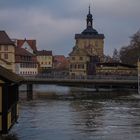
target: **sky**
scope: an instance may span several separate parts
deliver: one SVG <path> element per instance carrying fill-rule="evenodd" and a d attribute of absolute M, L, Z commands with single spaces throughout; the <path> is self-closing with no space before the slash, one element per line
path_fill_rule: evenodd
<path fill-rule="evenodd" d="M 100 33 L 104 33 L 105 37 L 104 51 L 105 55 L 112 55 L 115 48 L 119 50 L 123 46 L 127 46 L 130 41 L 130 37 L 140 29 L 140 0 L 0 0 L 0 30 L 5 30 L 11 39 L 35 39 L 37 42 L 37 46 L 38 50 L 52 50 L 54 55 L 63 55 L 67 56 L 71 52 L 74 45 L 75 45 L 75 41 L 74 37 L 76 33 L 81 33 L 86 27 L 86 17 L 88 13 L 88 8 L 90 4 L 91 8 L 91 12 L 93 16 L 93 27 Z"/>

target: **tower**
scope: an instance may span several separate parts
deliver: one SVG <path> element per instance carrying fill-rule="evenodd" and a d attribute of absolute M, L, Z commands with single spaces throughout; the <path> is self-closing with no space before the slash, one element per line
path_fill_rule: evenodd
<path fill-rule="evenodd" d="M 70 59 L 69 73 L 70 77 L 75 78 L 85 78 L 89 75 L 95 75 L 96 71 L 95 72 L 95 67 L 96 63 L 101 62 L 103 62 L 104 52 L 104 34 L 99 34 L 95 28 L 94 30 L 93 23 L 93 16 L 92 16 L 90 7 L 89 5 L 89 10 L 86 19 L 86 29 L 84 30 L 79 34 L 75 34 L 75 45 L 72 51 L 69 55 L 70 56 L 69 61 Z"/>
<path fill-rule="evenodd" d="M 80 48 L 85 49 L 90 52 L 90 53 L 99 57 L 101 61 L 103 61 L 104 51 L 104 34 L 97 33 L 99 32 L 92 26 L 94 25 L 93 20 L 93 15 L 92 17 L 90 6 L 89 7 L 89 8 L 86 20 L 86 29 L 84 30 L 79 34 L 75 34 L 76 46 L 78 46 Z"/>

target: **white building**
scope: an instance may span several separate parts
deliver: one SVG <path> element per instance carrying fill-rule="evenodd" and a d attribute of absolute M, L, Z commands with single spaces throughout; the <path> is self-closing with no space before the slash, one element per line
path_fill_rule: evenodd
<path fill-rule="evenodd" d="M 23 48 L 17 47 L 16 46 L 15 52 L 15 56 L 16 60 L 15 61 L 15 68 L 16 74 L 27 76 L 31 76 L 39 74 L 38 73 L 38 65 L 37 60 L 35 55 L 29 52 Z"/>

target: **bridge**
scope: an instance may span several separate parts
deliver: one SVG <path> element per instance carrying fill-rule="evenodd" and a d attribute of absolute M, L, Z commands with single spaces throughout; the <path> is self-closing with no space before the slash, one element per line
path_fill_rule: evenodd
<path fill-rule="evenodd" d="M 138 81 L 137 76 L 107 76 L 99 75 L 101 76 L 88 77 L 83 79 L 79 78 L 74 79 L 67 77 L 47 77 L 43 76 L 35 77 L 24 77 L 24 80 L 20 83 L 22 84 L 26 84 L 27 86 L 27 98 L 31 98 L 32 100 L 33 92 L 33 85 L 36 84 L 50 84 L 55 85 L 69 86 L 86 87 L 86 88 L 88 87 L 96 89 L 96 91 L 100 91 L 98 90 L 102 88 L 105 89 L 106 89 L 125 90 L 123 89 L 127 90 L 132 89 L 137 90 L 138 88 Z"/>
<path fill-rule="evenodd" d="M 137 88 L 138 84 L 137 76 L 93 76 L 95 77 L 79 78 L 75 78 L 77 79 L 72 78 L 54 77 L 48 78 L 50 77 L 24 77 L 24 81 L 23 79 L 22 84 L 51 84 L 72 86 L 89 86 L 94 87 L 99 86 L 115 87 L 124 87 L 126 86 L 131 88 L 131 87 L 135 88 L 133 87 Z"/>

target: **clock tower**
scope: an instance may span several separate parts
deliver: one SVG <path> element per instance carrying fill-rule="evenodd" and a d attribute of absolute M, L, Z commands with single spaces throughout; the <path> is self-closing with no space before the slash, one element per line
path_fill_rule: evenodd
<path fill-rule="evenodd" d="M 89 9 L 86 20 L 87 26 L 86 24 L 86 29 L 79 34 L 75 34 L 75 39 L 76 41 L 75 46 L 79 47 L 80 48 L 85 49 L 93 55 L 95 55 L 99 57 L 101 62 L 103 61 L 104 53 L 104 34 L 102 34 L 98 33 L 98 32 L 93 26 L 93 16 L 92 16 L 90 7 L 89 5 Z"/>

